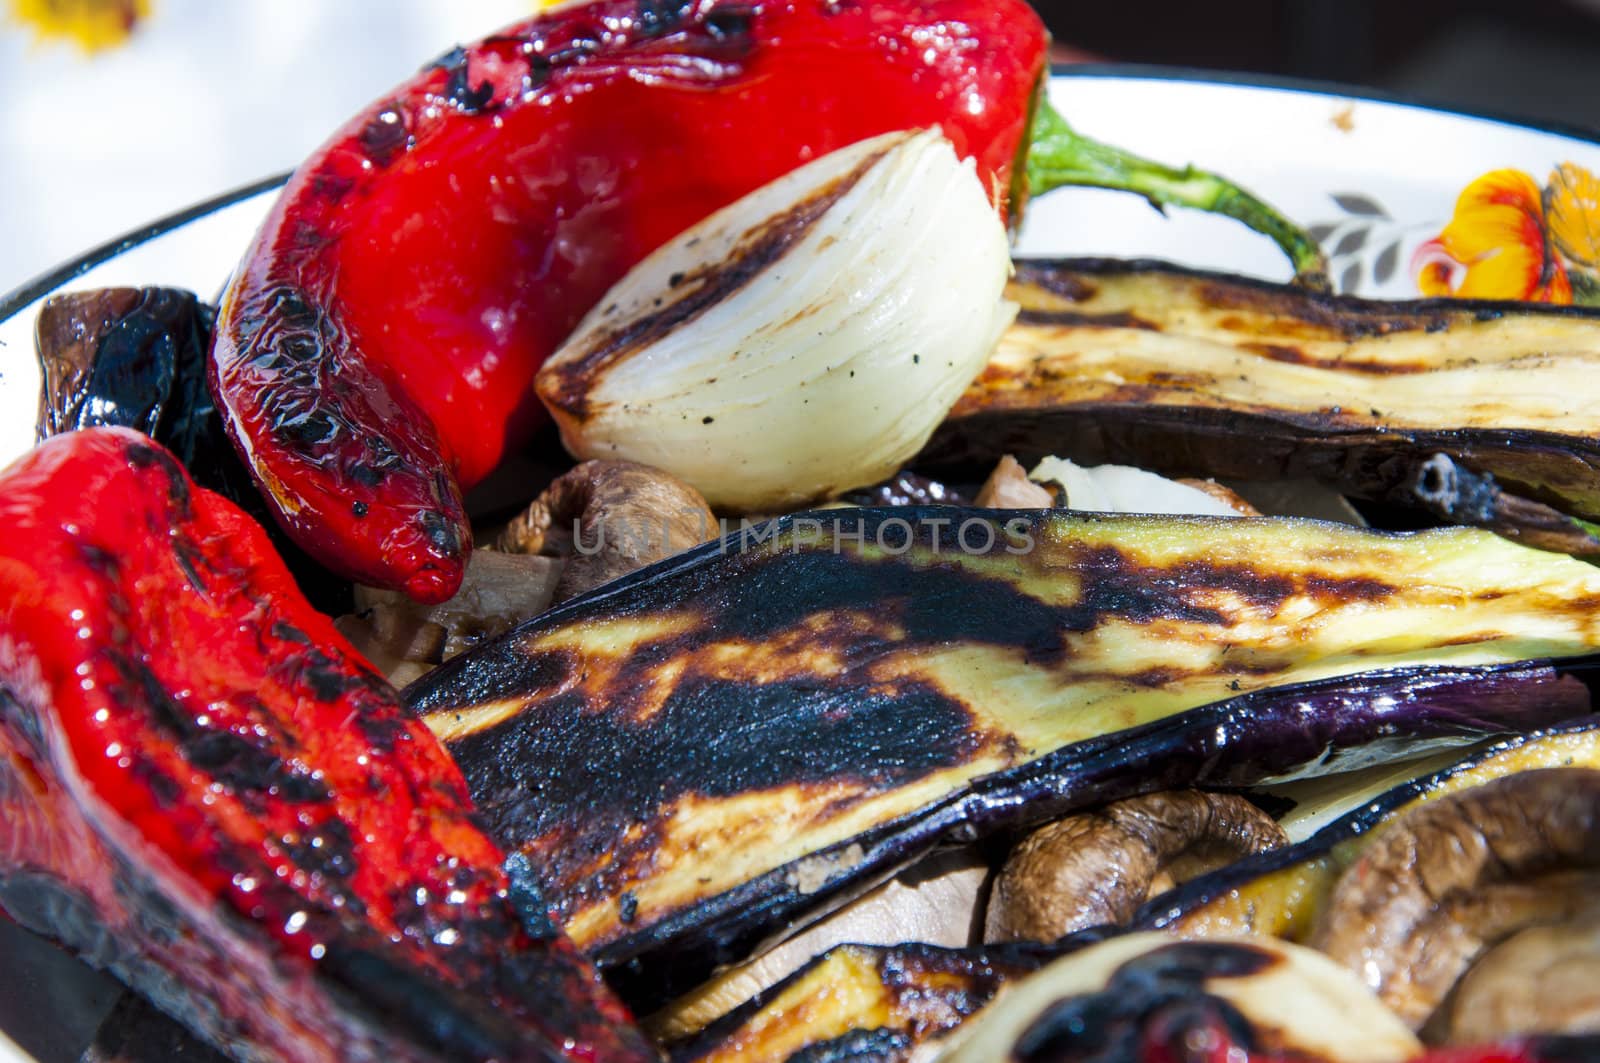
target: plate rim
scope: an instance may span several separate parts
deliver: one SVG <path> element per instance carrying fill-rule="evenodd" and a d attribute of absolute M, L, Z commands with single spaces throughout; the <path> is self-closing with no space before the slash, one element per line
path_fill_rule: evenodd
<path fill-rule="evenodd" d="M 1286 75 L 1205 69 L 1176 65 L 1117 62 L 1051 63 L 1049 78 L 1117 79 L 1232 86 L 1348 100 L 1368 101 L 1426 112 L 1467 118 L 1560 137 L 1600 147 L 1600 129 L 1555 121 L 1547 121 L 1437 102 L 1415 94 Z M 93 268 L 198 219 L 286 184 L 294 171 L 282 171 L 232 189 L 156 219 L 94 247 L 80 255 L 38 275 L 0 297 L 0 323 L 4 323 L 41 298 Z"/>
<path fill-rule="evenodd" d="M 269 191 L 286 183 L 293 171 L 285 171 L 229 190 L 154 220 L 94 247 L 75 258 L 40 274 L 0 297 L 0 323 L 6 322 L 37 300 L 93 268 L 141 245 L 234 204 Z"/>
<path fill-rule="evenodd" d="M 1051 64 L 1051 78 L 1089 77 L 1108 79 L 1117 78 L 1227 85 L 1379 103 L 1432 113 L 1485 121 L 1523 130 L 1564 137 L 1600 148 L 1600 125 L 1592 127 L 1556 120 L 1539 119 L 1506 111 L 1462 106 L 1439 101 L 1421 94 L 1344 83 L 1336 81 L 1261 72 L 1216 70 L 1178 65 L 1094 61 Z"/>

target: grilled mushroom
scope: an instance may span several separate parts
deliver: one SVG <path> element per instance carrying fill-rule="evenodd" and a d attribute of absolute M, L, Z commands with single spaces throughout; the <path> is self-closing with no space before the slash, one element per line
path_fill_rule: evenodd
<path fill-rule="evenodd" d="M 1276 823 L 1261 810 L 1239 796 L 1191 791 L 1171 791 L 1127 799 L 1093 812 L 1068 817 L 1036 830 L 1016 847 L 996 880 L 987 915 L 986 940 L 1052 940 L 1087 927 L 1125 923 L 1145 900 L 1183 881 L 1242 857 L 1285 844 L 1286 838 Z"/>
<path fill-rule="evenodd" d="M 1534 1033 L 1600 1033 L 1600 915 L 1589 915 L 1567 923 L 1524 929 L 1488 951 L 1459 981 L 1448 1006 L 1448 1021 L 1436 1024 L 1445 1041 L 1461 1044 L 1491 1043 Z"/>
<path fill-rule="evenodd" d="M 1554 768 L 1515 774 L 1423 804 L 1377 838 L 1339 879 L 1310 942 L 1359 974 L 1402 1019 L 1431 1036 L 1448 1021 L 1446 1013 L 1429 1023 L 1460 978 L 1490 947 L 1527 928 L 1593 920 L 1600 912 L 1600 771 L 1581 768 Z M 1509 942 L 1496 964 L 1526 967 L 1530 951 L 1563 941 L 1559 933 Z M 1492 966 L 1463 985 L 1463 999 L 1474 1000 L 1496 981 Z M 1549 948 L 1544 967 L 1561 960 L 1562 949 Z M 1482 1031 L 1466 1019 L 1459 1027 L 1475 1036 Z"/>
<path fill-rule="evenodd" d="M 712 538 L 718 525 L 705 500 L 693 487 L 658 469 L 627 461 L 594 460 L 583 462 L 557 479 L 500 536 L 495 547 L 506 552 L 567 557 L 566 563 L 555 587 L 553 605 Z"/>
<path fill-rule="evenodd" d="M 475 551 L 468 563 L 460 590 L 448 601 L 431 607 L 416 602 L 403 592 L 356 587 L 356 612 L 336 618 L 336 627 L 398 688 L 416 680 L 438 665 L 546 610 L 561 572 L 561 561 L 544 557 L 515 555 L 487 549 Z"/>

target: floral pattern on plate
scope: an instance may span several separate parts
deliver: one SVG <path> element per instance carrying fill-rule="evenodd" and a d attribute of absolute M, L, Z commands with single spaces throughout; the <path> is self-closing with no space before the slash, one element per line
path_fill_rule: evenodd
<path fill-rule="evenodd" d="M 1580 164 L 1567 162 L 1556 165 L 1543 186 L 1527 172 L 1509 167 L 1490 171 L 1471 181 L 1459 195 L 1449 221 L 1403 223 L 1372 193 L 1348 191 L 1328 193 L 1340 215 L 1309 227 L 1328 255 L 1331 276 L 1339 293 L 1366 295 L 1395 281 L 1405 261 L 1419 296 L 1600 306 L 1600 177 Z"/>
<path fill-rule="evenodd" d="M 1600 180 L 1585 167 L 1569 162 L 1555 166 L 1542 189 L 1534 177 L 1519 169 L 1498 169 L 1478 177 L 1459 195 L 1453 216 L 1437 237 L 1423 244 L 1413 256 L 1412 268 L 1419 291 L 1425 295 L 1493 299 L 1516 299 L 1557 304 L 1600 304 Z"/>

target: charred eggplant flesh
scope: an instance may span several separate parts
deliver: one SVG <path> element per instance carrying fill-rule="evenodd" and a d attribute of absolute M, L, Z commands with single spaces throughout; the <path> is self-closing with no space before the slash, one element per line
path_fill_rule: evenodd
<path fill-rule="evenodd" d="M 740 549 L 740 533 L 609 585 L 449 662 L 405 691 L 407 702 L 449 746 L 501 844 L 528 854 L 557 917 L 644 1009 L 665 1002 L 777 931 L 792 928 L 948 839 L 982 836 L 1151 789 L 1242 784 L 1473 737 L 1546 725 L 1589 710 L 1589 691 L 1574 677 L 1600 638 L 1595 609 L 1600 570 L 1464 528 L 1399 537 L 1317 522 L 1238 518 L 1156 518 L 897 509 L 818 513 L 761 526 L 762 542 Z"/>

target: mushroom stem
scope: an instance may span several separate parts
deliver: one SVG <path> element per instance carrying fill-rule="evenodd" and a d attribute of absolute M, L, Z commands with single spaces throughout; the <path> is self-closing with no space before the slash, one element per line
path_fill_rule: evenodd
<path fill-rule="evenodd" d="M 1359 974 L 1402 1019 L 1421 1030 L 1476 958 L 1490 946 L 1527 927 L 1562 923 L 1600 910 L 1594 889 L 1595 875 L 1574 873 L 1600 871 L 1600 771 L 1580 768 L 1555 768 L 1516 774 L 1421 805 L 1383 833 L 1338 880 L 1310 942 Z"/>
<path fill-rule="evenodd" d="M 1148 898 L 1198 874 L 1287 842 L 1283 832 L 1269 816 L 1240 796 L 1174 790 L 1116 802 L 1096 812 L 1075 815 L 1040 828 L 1017 845 L 996 881 L 987 916 L 986 941 L 1052 940 L 1090 926 L 1125 924 Z"/>

